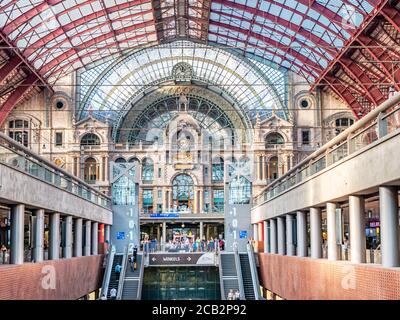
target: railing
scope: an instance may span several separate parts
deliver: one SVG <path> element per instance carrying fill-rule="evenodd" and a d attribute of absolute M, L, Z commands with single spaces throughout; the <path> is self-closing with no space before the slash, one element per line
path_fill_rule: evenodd
<path fill-rule="evenodd" d="M 0 132 L 0 163 L 12 168 L 23 172 L 29 175 L 39 179 L 56 187 L 74 194 L 84 199 L 103 207 L 110 208 L 111 205 L 110 198 L 94 188 L 82 180 L 74 176 L 63 169 L 57 166 L 48 160 L 38 155 L 6 135 Z"/>
<path fill-rule="evenodd" d="M 259 283 L 257 268 L 255 258 L 254 249 L 250 242 L 246 246 L 248 258 L 249 258 L 249 262 L 253 287 L 254 292 L 255 296 L 255 300 L 261 300 L 260 286 Z"/>
<path fill-rule="evenodd" d="M 240 259 L 240 258 L 237 246 L 234 249 L 234 257 L 237 276 L 239 287 L 240 300 L 245 300 L 245 294 L 243 280 L 243 276 L 241 268 Z"/>
<path fill-rule="evenodd" d="M 387 135 L 392 133 L 400 128 L 400 92 L 392 97 L 334 138 L 302 161 L 282 176 L 271 183 L 263 190 L 254 197 L 254 206 L 258 206 L 268 201 L 307 179 L 311 176 L 325 169 L 352 154 L 371 144 Z"/>
<path fill-rule="evenodd" d="M 128 267 L 128 247 L 125 247 L 124 250 L 123 258 L 122 263 L 122 269 L 120 274 L 117 292 L 117 300 L 121 300 L 123 289 L 125 282 L 125 277 L 126 271 Z"/>
<path fill-rule="evenodd" d="M 101 296 L 105 299 L 107 298 L 109 283 L 112 271 L 113 271 L 113 262 L 115 255 L 116 250 L 115 246 L 111 246 L 108 253 L 106 257 L 106 266 L 104 274 L 102 286 L 101 291 Z"/>

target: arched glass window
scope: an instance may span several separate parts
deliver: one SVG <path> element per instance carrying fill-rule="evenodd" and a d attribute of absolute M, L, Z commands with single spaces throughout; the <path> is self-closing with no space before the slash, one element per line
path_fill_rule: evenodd
<path fill-rule="evenodd" d="M 180 211 L 193 211 L 194 187 L 194 183 L 192 178 L 188 175 L 184 174 L 180 174 L 175 177 L 172 184 L 173 190 L 173 205 L 175 210 Z"/>
<path fill-rule="evenodd" d="M 219 157 L 213 160 L 212 167 L 212 182 L 223 182 L 224 178 L 224 162 L 223 158 Z"/>
<path fill-rule="evenodd" d="M 339 134 L 350 126 L 354 124 L 354 120 L 350 118 L 337 118 L 335 122 L 335 134 L 337 135 Z"/>
<path fill-rule="evenodd" d="M 148 158 L 147 158 L 143 160 L 142 171 L 142 180 L 147 181 L 152 181 L 154 177 L 154 165 L 152 160 Z"/>
<path fill-rule="evenodd" d="M 275 156 L 274 156 L 270 158 L 268 162 L 268 168 L 267 166 L 268 172 L 268 178 L 269 180 L 273 180 L 277 179 L 278 175 L 278 158 Z"/>
<path fill-rule="evenodd" d="M 9 121 L 9 137 L 22 144 L 26 147 L 30 146 L 29 145 L 29 121 L 18 119 L 19 120 L 15 120 Z"/>
<path fill-rule="evenodd" d="M 267 135 L 266 140 L 266 148 L 269 148 L 277 146 L 275 145 L 280 145 L 284 144 L 284 139 L 281 134 L 275 132 Z"/>
<path fill-rule="evenodd" d="M 116 159 L 115 162 L 118 163 L 126 163 L 126 160 L 124 158 L 120 157 Z"/>
<path fill-rule="evenodd" d="M 81 146 L 99 146 L 100 144 L 100 139 L 96 134 L 90 133 L 86 133 L 81 139 Z"/>
<path fill-rule="evenodd" d="M 95 183 L 99 176 L 97 162 L 94 158 L 90 157 L 86 159 L 84 165 L 84 180 L 89 183 Z"/>

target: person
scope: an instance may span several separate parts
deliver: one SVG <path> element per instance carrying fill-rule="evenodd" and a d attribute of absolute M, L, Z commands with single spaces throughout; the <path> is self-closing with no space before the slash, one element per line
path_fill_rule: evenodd
<path fill-rule="evenodd" d="M 119 281 L 121 270 L 122 267 L 121 266 L 118 262 L 115 266 L 115 268 L 116 280 Z"/>
<path fill-rule="evenodd" d="M 239 290 L 236 290 L 234 296 L 234 300 L 240 300 L 240 294 Z"/>
<path fill-rule="evenodd" d="M 230 289 L 227 296 L 227 300 L 233 300 L 234 298 L 234 294 L 232 289 Z"/>
<path fill-rule="evenodd" d="M 137 250 L 138 250 L 136 246 L 133 249 L 132 262 L 133 266 L 133 270 L 136 270 L 137 264 Z"/>
<path fill-rule="evenodd" d="M 110 291 L 110 299 L 115 300 L 117 296 L 117 292 L 116 288 L 112 288 Z"/>
<path fill-rule="evenodd" d="M 5 264 L 6 262 L 6 257 L 7 249 L 5 245 L 3 244 L 1 247 L 2 263 Z"/>

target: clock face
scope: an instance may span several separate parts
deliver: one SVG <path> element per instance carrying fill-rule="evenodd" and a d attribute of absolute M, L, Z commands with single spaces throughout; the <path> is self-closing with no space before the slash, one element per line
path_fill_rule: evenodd
<path fill-rule="evenodd" d="M 57 166 L 61 166 L 63 162 L 62 161 L 62 160 L 58 158 L 54 161 Z"/>

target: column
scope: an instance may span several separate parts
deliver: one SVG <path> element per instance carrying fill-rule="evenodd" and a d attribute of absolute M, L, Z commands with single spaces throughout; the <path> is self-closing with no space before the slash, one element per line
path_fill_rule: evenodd
<path fill-rule="evenodd" d="M 200 240 L 202 240 L 204 235 L 204 232 L 203 221 L 200 221 Z"/>
<path fill-rule="evenodd" d="M 311 254 L 311 258 L 318 259 L 322 258 L 322 218 L 321 209 L 319 208 L 310 208 L 310 236 Z"/>
<path fill-rule="evenodd" d="M 34 213 L 33 236 L 33 258 L 35 262 L 42 262 L 43 260 L 44 235 L 44 209 L 37 209 Z"/>
<path fill-rule="evenodd" d="M 84 250 L 83 255 L 86 256 L 90 256 L 91 250 L 91 221 L 87 221 L 89 220 L 85 221 L 85 233 Z"/>
<path fill-rule="evenodd" d="M 271 244 L 271 253 L 277 254 L 277 230 L 276 219 L 271 219 L 270 222 L 270 234 L 271 240 L 270 238 Z"/>
<path fill-rule="evenodd" d="M 300 211 L 298 211 L 297 214 L 297 256 L 302 257 L 306 257 L 308 256 L 307 247 L 307 225 L 306 212 Z"/>
<path fill-rule="evenodd" d="M 293 217 L 291 214 L 287 214 L 286 217 L 286 254 L 289 256 L 294 256 L 295 254 L 295 248 L 293 236 Z"/>
<path fill-rule="evenodd" d="M 60 251 L 60 214 L 55 212 L 49 214 L 49 260 L 57 260 L 59 259 Z"/>
<path fill-rule="evenodd" d="M 165 247 L 166 241 L 166 222 L 163 222 L 162 233 L 162 242 Z"/>
<path fill-rule="evenodd" d="M 262 158 L 259 154 L 257 157 L 258 160 L 256 164 L 257 172 L 257 176 L 258 180 L 262 180 L 261 174 L 262 162 Z"/>
<path fill-rule="evenodd" d="M 98 255 L 98 222 L 93 222 L 91 226 L 92 227 L 91 234 L 91 254 L 94 255 Z"/>
<path fill-rule="evenodd" d="M 22 203 L 11 207 L 11 238 L 10 240 L 11 244 L 10 251 L 11 249 L 10 264 L 23 264 L 24 260 L 24 215 L 25 207 Z"/>
<path fill-rule="evenodd" d="M 66 258 L 72 258 L 72 216 L 67 216 L 65 219 L 65 246 L 63 252 L 63 257 Z"/>
<path fill-rule="evenodd" d="M 255 223 L 253 225 L 253 238 L 255 242 L 258 242 L 259 241 L 258 232 L 258 225 L 259 224 Z"/>
<path fill-rule="evenodd" d="M 112 226 L 108 225 L 105 225 L 105 241 L 109 241 L 107 242 L 110 243 L 110 227 Z"/>
<path fill-rule="evenodd" d="M 366 256 L 365 221 L 364 198 L 361 196 L 349 196 L 349 213 L 350 235 L 350 247 L 351 263 L 366 263 Z"/>
<path fill-rule="evenodd" d="M 398 192 L 396 187 L 379 187 L 380 205 L 381 248 L 382 256 L 382 267 L 400 267 L 399 238 L 398 215 L 399 206 L 398 199 Z"/>
<path fill-rule="evenodd" d="M 268 179 L 267 172 L 267 167 L 268 163 L 267 158 L 266 156 L 263 157 L 263 161 L 262 170 L 263 180 L 267 180 Z"/>
<path fill-rule="evenodd" d="M 82 255 L 82 218 L 76 218 L 74 222 L 74 257 L 81 257 Z"/>
<path fill-rule="evenodd" d="M 200 208 L 199 213 L 202 213 L 204 210 L 204 189 L 202 188 L 200 188 L 200 195 L 199 199 L 200 197 L 199 202 L 200 200 L 199 204 Z"/>
<path fill-rule="evenodd" d="M 337 228 L 336 211 L 337 205 L 338 204 L 329 202 L 326 206 L 327 218 L 327 246 L 328 246 L 327 250 L 328 250 L 327 254 L 328 260 L 330 260 L 334 261 L 338 260 L 337 239 Z"/>
<path fill-rule="evenodd" d="M 263 222 L 264 228 L 264 252 L 266 253 L 270 252 L 269 243 L 269 233 L 268 222 L 267 220 Z"/>
<path fill-rule="evenodd" d="M 285 241 L 286 243 L 285 236 L 285 221 L 284 217 L 278 217 L 277 220 L 277 224 L 278 234 L 277 232 L 278 238 L 278 254 L 283 255 L 285 255 L 286 252 L 285 247 Z"/>

